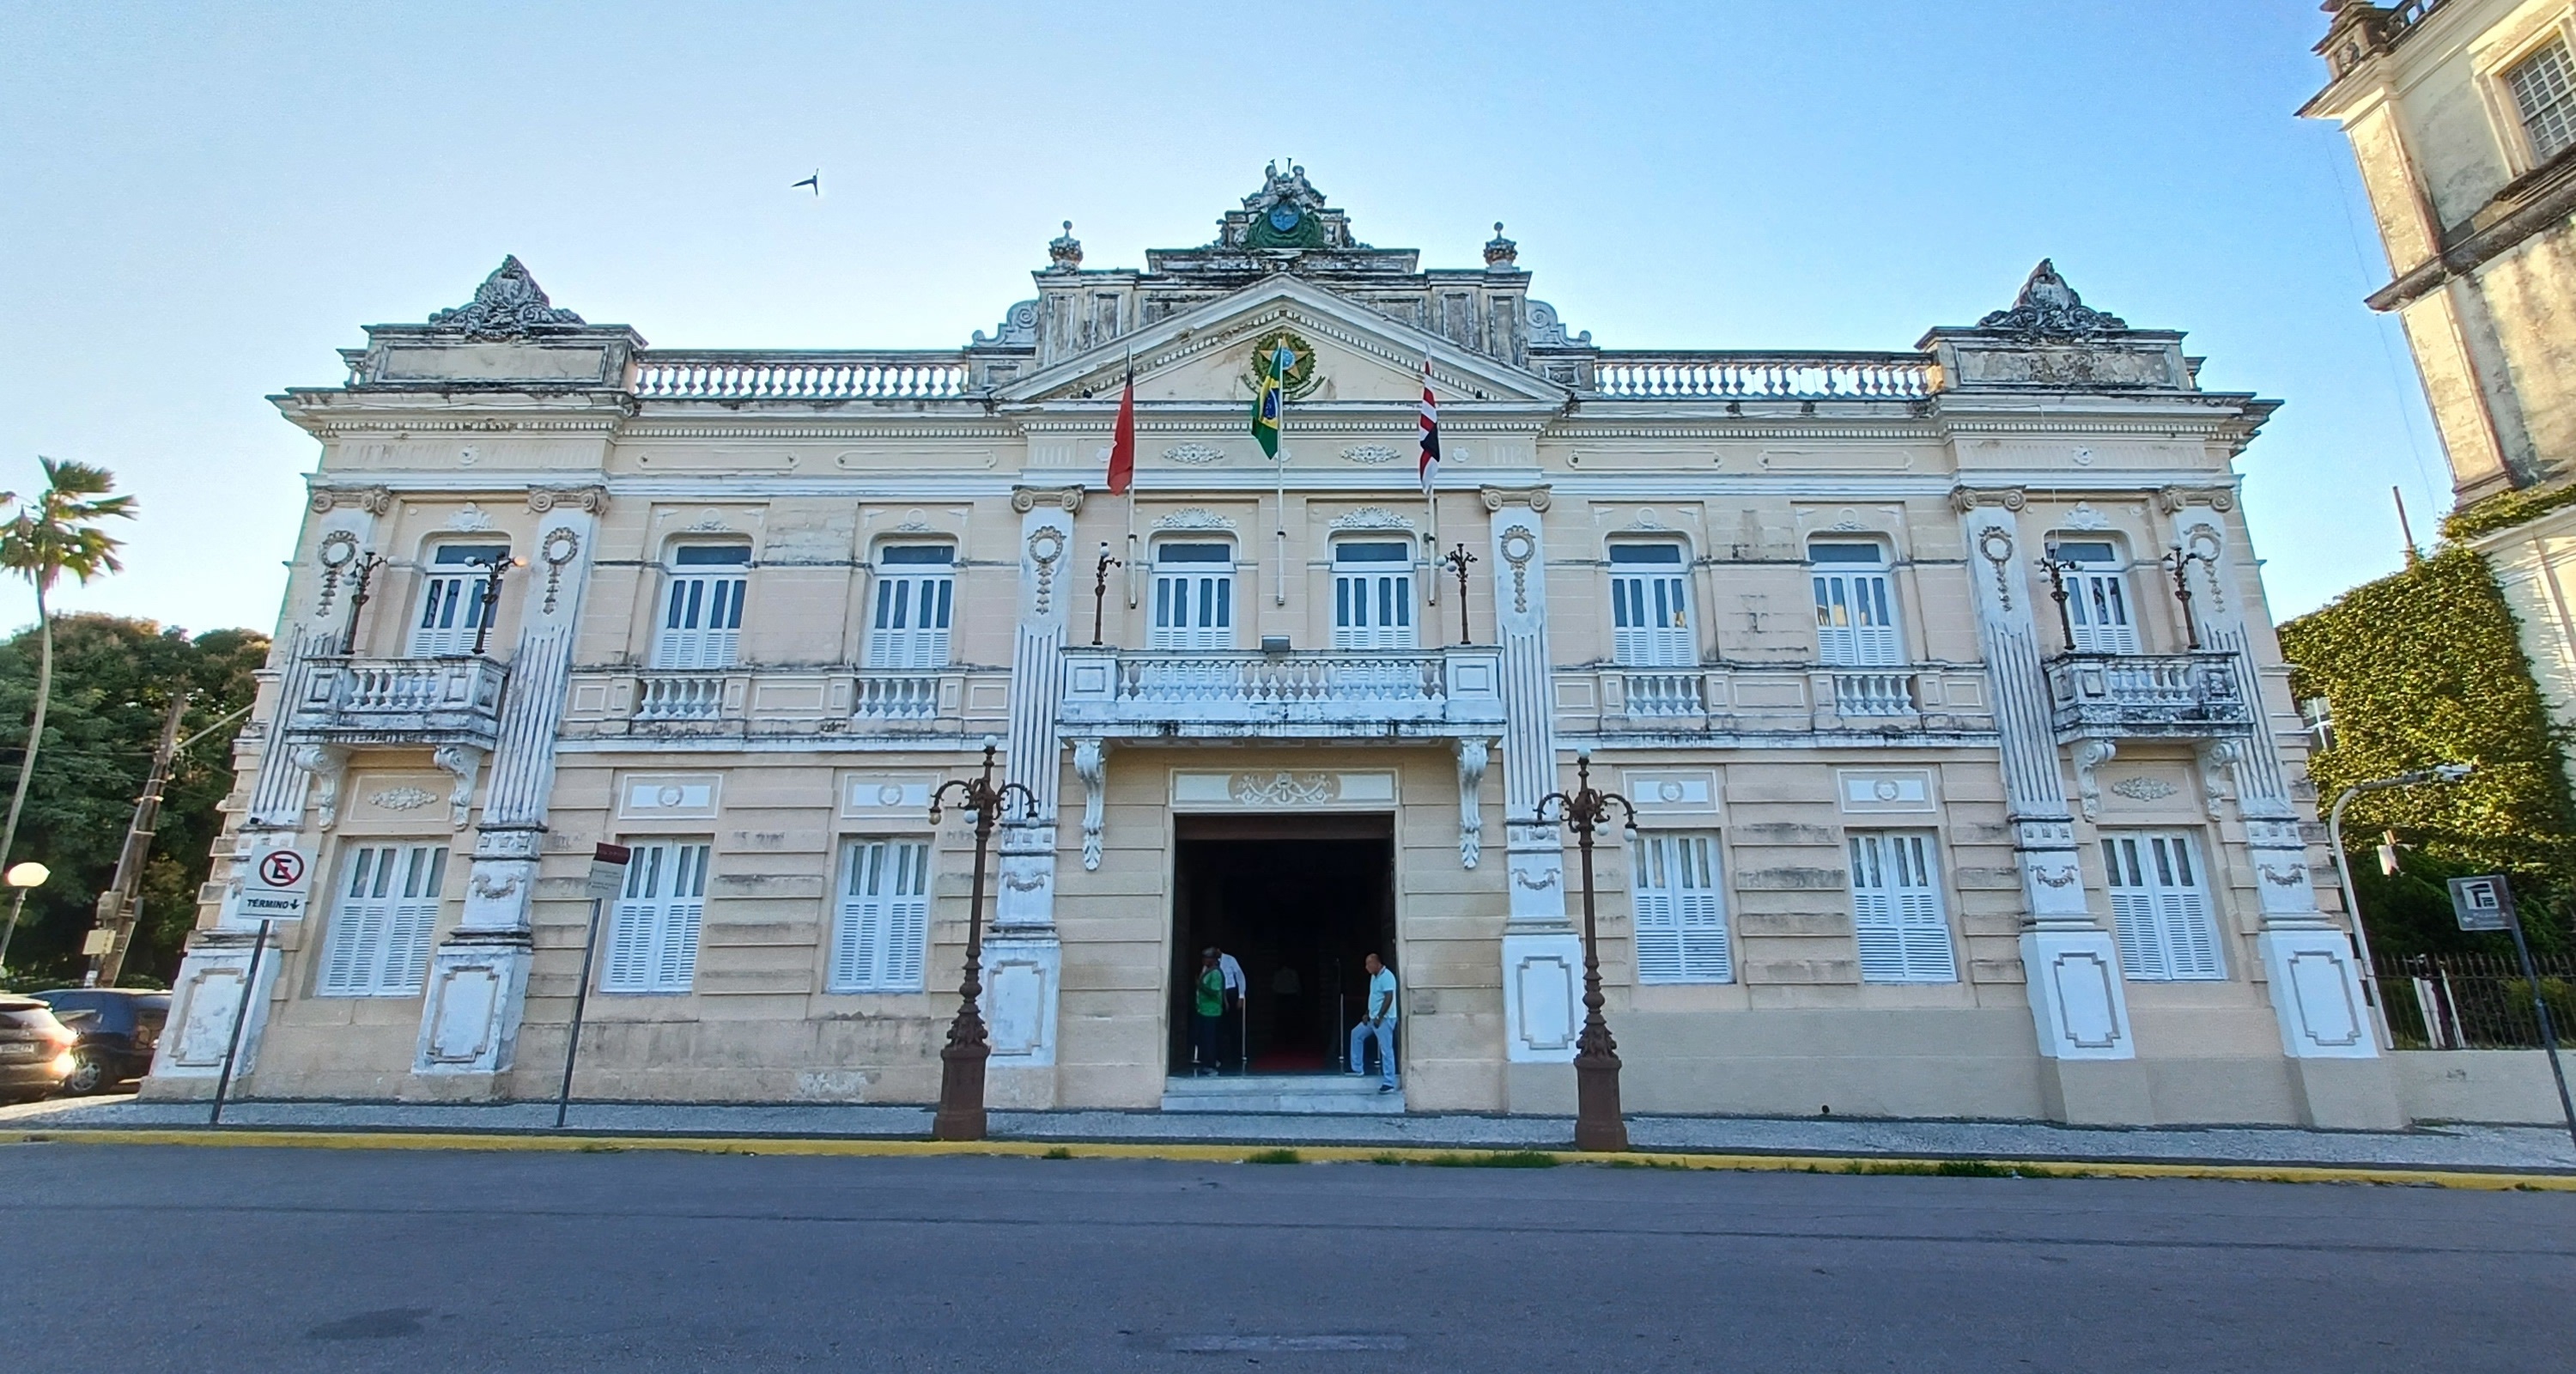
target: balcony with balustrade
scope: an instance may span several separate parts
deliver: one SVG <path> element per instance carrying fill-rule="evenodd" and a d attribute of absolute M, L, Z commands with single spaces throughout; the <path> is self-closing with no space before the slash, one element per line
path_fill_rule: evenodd
<path fill-rule="evenodd" d="M 2243 737 L 2253 733 L 2254 713 L 2235 653 L 2201 651 L 2181 654 L 2068 653 L 2044 663 L 2054 728 L 2060 741 L 2137 738 L 2192 740 Z"/>
<path fill-rule="evenodd" d="M 965 358 L 956 352 L 869 350 L 786 351 L 776 350 L 651 350 L 638 355 L 631 378 L 632 394 L 643 400 L 786 401 L 949 400 L 967 396 L 972 386 Z"/>
<path fill-rule="evenodd" d="M 1003 727 L 1008 711 L 1008 673 L 955 667 L 912 671 L 737 667 L 699 670 L 580 670 L 572 675 L 565 726 L 567 737 L 833 737 L 930 743 Z"/>
<path fill-rule="evenodd" d="M 295 699 L 290 702 L 281 730 L 287 739 L 346 746 L 423 746 L 464 745 L 488 751 L 496 744 L 508 667 L 484 656 L 395 659 L 368 659 L 332 656 L 306 659 Z"/>
<path fill-rule="evenodd" d="M 1931 395 L 1940 385 L 1929 360 L 1921 353 L 1804 352 L 1795 354 L 1717 351 L 1604 351 L 1595 363 L 1593 393 L 1607 399 L 1742 402 L 1748 401 L 1917 400 Z"/>
<path fill-rule="evenodd" d="M 1449 738 L 1500 733 L 1504 718 L 1499 651 L 1490 647 L 1456 646 L 1436 650 L 1361 652 L 1167 651 L 1088 648 L 1065 650 L 1065 683 L 1060 719 L 1064 731 L 1110 738 L 1300 738 L 1323 739 Z"/>
<path fill-rule="evenodd" d="M 1975 665 L 1911 664 L 1871 667 L 1733 663 L 1695 667 L 1644 667 L 1621 665 L 1561 670 L 1556 677 L 1560 729 L 1618 735 L 1868 734 L 1873 736 L 1943 738 L 1994 730 L 1984 671 Z"/>

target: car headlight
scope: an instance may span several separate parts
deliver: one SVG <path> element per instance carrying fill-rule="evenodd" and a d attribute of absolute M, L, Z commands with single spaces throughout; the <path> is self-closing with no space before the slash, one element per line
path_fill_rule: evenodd
<path fill-rule="evenodd" d="M 77 1058 L 71 1053 L 67 1051 L 57 1056 L 52 1063 L 52 1070 L 60 1077 L 69 1077 L 77 1067 Z"/>

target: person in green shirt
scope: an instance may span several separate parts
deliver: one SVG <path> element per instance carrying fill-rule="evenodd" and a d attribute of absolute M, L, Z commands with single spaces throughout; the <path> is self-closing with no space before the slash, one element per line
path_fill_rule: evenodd
<path fill-rule="evenodd" d="M 1194 1013 L 1192 1021 L 1193 1071 L 1198 1076 L 1215 1075 L 1218 1071 L 1227 982 L 1219 963 L 1219 950 L 1210 946 L 1203 951 L 1201 967 L 1194 986 Z"/>

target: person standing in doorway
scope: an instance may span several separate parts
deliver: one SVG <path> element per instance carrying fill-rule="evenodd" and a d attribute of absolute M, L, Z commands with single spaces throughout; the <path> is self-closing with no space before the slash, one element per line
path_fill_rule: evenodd
<path fill-rule="evenodd" d="M 1217 1074 L 1225 1003 L 1225 982 L 1219 963 L 1219 951 L 1212 946 L 1203 951 L 1201 968 L 1195 983 L 1192 1028 L 1192 1062 L 1194 1077 Z"/>
<path fill-rule="evenodd" d="M 1248 1051 L 1247 1028 L 1245 1024 L 1247 981 L 1242 967 L 1232 954 L 1217 947 L 1219 971 L 1223 981 L 1225 1020 L 1230 1023 L 1220 1029 L 1220 1069 L 1229 1067 L 1238 1072 L 1245 1072 Z"/>
<path fill-rule="evenodd" d="M 1373 951 L 1363 959 L 1369 979 L 1362 1020 L 1352 1027 L 1349 1050 L 1351 1071 L 1354 1075 L 1366 1073 L 1365 1051 L 1370 1040 L 1375 1040 L 1381 1067 L 1380 1093 L 1394 1092 L 1397 1086 L 1394 1036 L 1398 1019 L 1396 977 Z"/>

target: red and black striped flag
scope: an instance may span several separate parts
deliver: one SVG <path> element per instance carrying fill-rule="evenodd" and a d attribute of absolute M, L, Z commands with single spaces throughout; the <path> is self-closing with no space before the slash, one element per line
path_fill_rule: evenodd
<path fill-rule="evenodd" d="M 1424 383 L 1420 411 L 1420 480 L 1426 499 L 1432 495 L 1439 464 L 1440 450 L 1436 403 L 1431 386 L 1431 363 L 1427 358 L 1424 367 Z"/>

